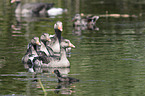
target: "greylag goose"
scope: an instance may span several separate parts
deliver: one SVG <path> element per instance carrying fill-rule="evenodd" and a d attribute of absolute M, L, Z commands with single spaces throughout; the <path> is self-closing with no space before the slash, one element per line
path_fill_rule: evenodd
<path fill-rule="evenodd" d="M 58 79 L 58 82 L 67 82 L 71 83 L 75 82 L 79 82 L 79 79 L 74 78 L 70 77 L 62 77 L 59 71 L 58 70 L 54 70 L 54 72 L 56 75 Z"/>
<path fill-rule="evenodd" d="M 55 53 L 60 53 L 60 50 L 61 46 L 60 48 L 61 40 L 61 33 L 63 29 L 62 28 L 62 22 L 58 21 L 57 21 L 54 26 L 55 34 L 55 35 L 51 37 L 51 42 L 49 44 L 49 48 L 50 46 Z"/>
<path fill-rule="evenodd" d="M 51 42 L 48 43 L 48 46 L 53 50 L 54 54 L 59 56 L 61 55 L 59 55 L 61 50 L 60 51 L 61 46 L 60 48 L 61 45 L 59 45 L 64 43 L 62 42 L 66 42 L 66 41 L 71 43 L 68 39 L 64 39 L 61 37 L 61 33 L 63 29 L 62 28 L 62 22 L 59 21 L 54 24 L 55 35 L 52 35 L 50 36 Z M 71 47 L 68 47 L 64 49 L 67 51 L 65 52 L 70 53 Z M 75 47 L 74 45 L 73 47 Z M 50 49 L 50 51 L 51 51 L 51 50 Z M 48 52 L 47 51 L 47 53 L 48 53 Z"/>
<path fill-rule="evenodd" d="M 35 66 L 48 67 L 50 68 L 55 67 L 62 67 L 60 68 L 65 67 L 70 67 L 70 63 L 67 58 L 66 55 L 65 51 L 62 47 L 61 51 L 61 55 L 60 58 L 53 57 L 49 57 L 46 55 L 44 54 L 46 53 L 42 54 L 42 57 L 41 55 L 40 57 L 41 54 L 38 55 L 40 56 L 36 57 L 34 58 L 33 63 Z"/>
<path fill-rule="evenodd" d="M 65 50 L 68 58 L 69 56 L 70 58 L 71 48 L 75 48 L 75 46 L 69 41 L 71 40 L 66 39 L 62 39 L 61 44 L 61 45 Z M 65 47 L 66 45 L 67 47 Z M 67 45 L 68 44 L 70 45 Z M 70 47 L 68 47 L 68 46 L 69 46 Z"/>
<path fill-rule="evenodd" d="M 25 55 L 23 56 L 22 61 L 24 64 L 27 64 L 29 59 L 32 57 L 38 56 L 37 52 L 39 49 L 40 44 L 39 39 L 38 37 L 33 37 L 31 41 L 28 45 L 27 51 Z"/>
<path fill-rule="evenodd" d="M 86 18 L 89 26 L 90 25 L 95 25 L 97 20 L 99 19 L 99 16 L 87 15 Z"/>
<path fill-rule="evenodd" d="M 41 36 L 40 39 L 41 40 L 41 48 L 40 48 L 40 51 L 44 51 L 46 53 L 47 56 L 51 56 L 54 55 L 55 50 L 52 50 L 52 49 L 49 44 L 51 42 L 51 38 L 50 37 L 51 37 L 51 35 L 49 35 L 48 33 L 43 33 Z M 74 48 L 75 46 L 70 42 L 70 40 L 67 39 L 63 39 L 61 40 L 61 45 L 62 47 L 65 47 L 66 52 L 67 54 L 70 53 L 71 49 L 72 46 Z M 71 47 L 65 47 L 65 46 L 67 46 L 68 41 L 70 45 L 69 46 L 71 46 Z M 58 45 L 59 45 L 59 42 L 58 42 Z M 58 48 L 61 48 L 58 46 Z M 73 46 L 72 45 L 73 45 Z M 53 52 L 52 51 L 53 51 Z"/>
<path fill-rule="evenodd" d="M 99 16 L 95 16 L 91 15 L 84 16 L 84 14 L 76 14 L 73 19 L 72 21 L 74 21 L 73 25 L 74 27 L 79 26 L 84 26 L 95 25 L 97 20 L 99 19 Z"/>
<path fill-rule="evenodd" d="M 64 41 L 62 45 L 64 45 L 60 47 L 62 47 L 61 50 L 60 57 L 59 58 L 55 56 L 47 56 L 44 51 L 43 53 L 41 52 L 38 57 L 35 57 L 33 61 L 34 63 L 33 64 L 37 65 L 35 66 L 49 67 L 70 67 L 70 63 L 67 58 L 66 54 L 65 47 L 76 47 L 68 41 L 65 42 Z"/>
<path fill-rule="evenodd" d="M 51 47 L 54 52 L 54 53 L 58 54 L 56 53 L 60 53 L 60 50 L 61 46 L 60 48 L 61 41 L 63 45 L 63 42 L 67 41 L 68 43 L 68 41 L 71 42 L 67 39 L 63 39 L 61 36 L 61 33 L 63 29 L 62 28 L 62 22 L 58 21 L 54 26 L 55 34 L 54 36 L 51 36 L 51 42 L 49 43 L 49 47 Z M 67 50 L 69 50 L 68 48 Z"/>
<path fill-rule="evenodd" d="M 16 2 L 16 6 L 15 13 L 17 14 L 21 14 L 22 16 L 25 15 L 29 14 L 33 14 L 37 16 L 39 16 L 41 14 L 47 14 L 47 10 L 53 7 L 54 4 L 52 3 L 30 3 L 24 4 L 22 7 L 21 2 L 21 0 L 11 0 L 11 4 L 12 3 Z"/>
<path fill-rule="evenodd" d="M 72 20 L 74 22 L 73 25 L 74 27 L 81 26 L 87 26 L 87 20 L 86 19 L 82 19 L 81 15 L 80 14 L 76 14 Z"/>
<path fill-rule="evenodd" d="M 40 38 L 41 42 L 41 44 L 40 51 L 44 51 L 47 56 L 48 56 L 52 55 L 52 51 L 51 53 L 52 49 L 49 47 L 47 47 L 47 46 L 51 40 L 49 34 L 47 33 L 43 33 Z"/>

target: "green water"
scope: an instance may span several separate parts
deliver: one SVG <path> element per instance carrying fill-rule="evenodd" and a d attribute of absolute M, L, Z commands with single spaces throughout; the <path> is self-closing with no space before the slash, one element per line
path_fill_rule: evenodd
<path fill-rule="evenodd" d="M 62 7 L 68 9 L 67 13 L 60 16 L 54 18 L 44 17 L 22 18 L 24 17 L 16 18 L 14 12 L 14 6 L 8 3 L 9 0 L 1 0 L 0 15 L 0 57 L 0 95 L 5 96 L 12 96 L 10 95 L 19 96 L 62 96 L 66 95 L 79 96 L 139 96 L 145 96 L 145 77 L 145 64 L 144 54 L 145 50 L 145 28 L 144 30 L 145 22 L 144 13 L 145 13 L 143 0 L 134 1 L 126 0 L 90 0 L 59 0 L 51 1 L 53 0 L 48 0 L 48 2 L 55 2 L 57 7 Z M 42 33 L 46 32 L 50 34 L 54 34 L 53 24 L 57 21 L 63 21 L 63 29 L 62 36 L 70 40 L 77 47 L 71 50 L 71 57 L 68 58 L 71 64 L 70 70 L 65 68 L 60 70 L 67 72 L 68 76 L 76 78 L 81 81 L 70 85 L 66 84 L 59 84 L 55 75 L 51 73 L 51 69 L 48 68 L 44 69 L 38 69 L 40 72 L 37 74 L 32 74 L 27 72 L 22 63 L 21 59 L 24 55 L 26 51 L 27 45 L 30 41 L 33 36 L 37 36 L 40 37 Z M 96 25 L 100 30 L 75 30 L 72 26 L 72 17 L 77 13 L 92 14 L 97 15 L 101 15 Z M 106 14 L 127 14 L 128 16 L 135 15 L 132 17 L 118 17 L 114 16 L 110 17 L 103 16 Z M 20 26 L 21 30 L 15 30 L 10 27 L 13 25 Z M 57 88 L 61 86 L 61 89 Z"/>

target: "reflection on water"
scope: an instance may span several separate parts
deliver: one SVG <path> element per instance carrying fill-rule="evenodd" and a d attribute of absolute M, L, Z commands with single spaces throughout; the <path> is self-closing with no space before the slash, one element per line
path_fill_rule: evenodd
<path fill-rule="evenodd" d="M 0 0 L 2 4 L 0 7 L 0 36 L 1 34 L 0 43 L 0 90 L 0 95 L 24 95 L 30 96 L 45 95 L 49 95 L 53 96 L 58 94 L 59 95 L 68 94 L 80 96 L 88 96 L 88 94 L 92 96 L 96 96 L 97 95 L 101 96 L 108 95 L 106 96 L 119 95 L 124 96 L 133 95 L 137 95 L 141 96 L 145 94 L 144 89 L 144 61 L 144 53 L 145 49 L 144 45 L 145 41 L 144 36 L 145 31 L 144 30 L 144 15 L 145 11 L 144 8 L 144 4 L 142 0 L 134 0 L 127 2 L 126 0 L 122 1 L 117 0 L 109 1 L 93 0 L 89 2 L 86 0 L 63 0 L 65 1 L 59 0 L 56 2 L 56 6 L 68 9 L 68 13 L 60 16 L 56 16 L 55 18 L 43 17 L 36 17 L 37 20 L 32 20 L 36 18 L 23 18 L 25 17 L 16 18 L 14 12 L 14 5 L 10 5 L 9 0 Z M 64 31 L 62 32 L 62 36 L 69 39 L 76 46 L 75 50 L 72 49 L 70 58 L 68 58 L 71 63 L 71 67 L 64 69 L 57 69 L 40 68 L 36 69 L 38 73 L 28 73 L 21 62 L 21 59 L 24 55 L 26 51 L 27 45 L 30 41 L 32 37 L 36 36 L 38 37 L 46 32 L 50 34 L 54 34 L 54 30 L 53 25 L 58 20 L 64 22 Z M 71 22 L 73 16 L 78 13 L 92 14 L 100 16 L 99 20 L 98 20 L 96 25 L 99 30 L 79 30 L 82 28 L 73 28 L 73 22 Z M 56 69 L 59 70 L 64 77 L 73 77 L 78 79 L 81 81 L 78 83 L 69 84 L 65 83 L 59 83 L 56 75 L 51 73 Z M 104 16 L 107 14 L 127 14 L 129 17 L 118 16 L 117 18 L 113 16 Z M 81 6 L 77 5 L 81 4 Z"/>
<path fill-rule="evenodd" d="M 74 29 L 72 31 L 74 35 L 81 36 L 82 34 L 82 30 L 94 30 L 98 31 L 100 29 L 96 26 L 91 25 L 89 26 L 78 26 L 74 27 Z"/>
<path fill-rule="evenodd" d="M 27 89 L 29 90 L 29 94 L 27 91 L 27 94 L 34 95 L 34 93 L 30 92 L 36 90 L 37 88 L 38 92 L 35 94 L 39 94 L 39 92 L 43 91 L 45 95 L 47 94 L 51 95 L 49 94 L 54 94 L 50 92 L 54 92 L 56 94 L 73 94 L 71 93 L 76 91 L 72 91 L 75 89 L 75 85 L 73 85 L 73 82 L 60 82 L 56 79 L 58 78 L 55 78 L 55 75 L 51 75 L 52 71 L 53 73 L 55 69 L 59 70 L 61 73 L 62 74 L 66 75 L 62 77 L 67 78 L 69 77 L 67 75 L 69 71 L 69 68 L 46 68 L 48 69 L 41 69 L 46 71 L 44 72 L 43 70 L 43 74 L 41 73 L 39 73 L 33 74 L 29 76 L 27 82 L 28 80 L 27 86 L 28 88 Z"/>
<path fill-rule="evenodd" d="M 25 95 L 29 96 L 33 95 L 52 94 L 50 95 L 54 94 L 52 92 L 56 93 L 57 94 L 70 94 L 75 92 L 74 90 L 76 86 L 72 83 L 74 82 L 58 82 L 57 77 L 54 76 L 56 75 L 52 75 L 52 72 L 57 69 L 58 70 L 63 74 L 63 77 L 68 78 L 68 74 L 70 69 L 68 68 L 49 68 L 45 69 L 40 69 L 43 70 L 43 74 L 41 71 L 41 73 L 37 72 L 39 73 L 24 73 L 8 74 L 1 74 L 0 76 L 6 79 L 4 79 L 0 82 L 10 82 L 13 81 L 13 86 L 17 86 L 19 84 L 22 88 L 25 87 L 27 88 L 22 90 L 20 88 L 18 93 L 20 92 L 24 92 L 25 94 Z M 18 88 L 11 87 L 7 90 L 3 89 L 4 93 L 3 91 L 4 95 L 6 91 L 13 90 L 17 89 Z M 9 81 L 8 77 L 9 79 L 10 77 L 11 81 Z M 23 85 L 23 82 L 25 82 L 25 85 Z M 37 89 L 37 93 L 36 91 Z M 3 87 L 4 89 L 4 86 Z"/>

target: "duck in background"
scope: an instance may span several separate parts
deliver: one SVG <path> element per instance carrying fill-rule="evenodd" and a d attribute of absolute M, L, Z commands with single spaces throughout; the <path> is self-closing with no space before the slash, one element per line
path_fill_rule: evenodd
<path fill-rule="evenodd" d="M 90 25 L 95 25 L 97 21 L 99 18 L 99 16 L 94 16 L 89 14 L 89 15 L 86 16 L 86 18 L 89 26 Z"/>
<path fill-rule="evenodd" d="M 96 26 L 96 23 L 99 18 L 99 16 L 89 15 L 85 15 L 82 13 L 80 14 L 76 14 L 72 20 L 73 22 L 73 26 L 74 28 L 72 32 L 76 35 L 80 36 L 81 34 L 82 36 L 82 30 L 97 30 L 98 32 L 99 28 Z"/>
<path fill-rule="evenodd" d="M 48 10 L 53 7 L 54 3 L 28 3 L 23 5 L 21 4 L 21 0 L 11 0 L 11 3 L 14 3 L 15 1 L 16 5 L 15 14 L 24 16 L 28 17 L 26 16 L 32 16 L 30 15 L 34 16 L 32 15 L 36 16 L 39 16 L 41 14 L 46 15 L 47 14 L 47 10 Z"/>
<path fill-rule="evenodd" d="M 47 16 L 54 17 L 58 15 L 60 15 L 68 11 L 66 10 L 68 9 L 57 8 L 53 7 L 54 5 L 54 3 L 28 3 L 23 5 L 21 4 L 21 0 L 11 0 L 11 3 L 14 3 L 15 1 L 16 5 L 15 13 L 17 16 L 18 18 L 18 15 L 22 15 L 23 17 L 38 16 Z"/>
<path fill-rule="evenodd" d="M 83 27 L 91 26 L 89 25 L 95 26 L 96 22 L 99 18 L 99 16 L 88 15 L 84 15 L 83 13 L 81 14 L 76 14 L 72 20 L 74 22 L 73 25 L 74 27 L 81 26 L 85 26 Z"/>

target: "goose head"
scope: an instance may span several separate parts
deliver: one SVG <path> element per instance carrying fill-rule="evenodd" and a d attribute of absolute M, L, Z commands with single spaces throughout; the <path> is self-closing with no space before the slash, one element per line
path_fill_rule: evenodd
<path fill-rule="evenodd" d="M 93 16 L 92 18 L 93 22 L 98 20 L 99 18 L 99 16 Z"/>
<path fill-rule="evenodd" d="M 72 20 L 73 21 L 81 20 L 81 15 L 80 14 L 76 14 Z"/>
<path fill-rule="evenodd" d="M 40 41 L 39 43 L 39 38 L 37 37 L 33 37 L 31 41 L 31 44 L 36 45 L 41 45 Z"/>
<path fill-rule="evenodd" d="M 60 44 L 61 41 L 61 32 L 63 31 L 62 22 L 58 21 L 54 24 L 55 35 L 57 36 L 57 37 L 59 41 Z"/>
<path fill-rule="evenodd" d="M 50 37 L 48 33 L 43 33 L 40 38 L 42 41 L 51 41 Z"/>
<path fill-rule="evenodd" d="M 56 30 L 63 31 L 62 22 L 61 21 L 57 21 L 54 25 L 54 29 Z"/>
<path fill-rule="evenodd" d="M 69 41 L 71 40 L 65 39 L 61 42 L 61 47 L 65 48 L 70 47 L 75 48 L 75 46 Z"/>
<path fill-rule="evenodd" d="M 96 22 L 99 18 L 99 16 L 94 16 L 88 15 L 87 18 L 88 24 L 91 25 L 95 25 Z"/>
<path fill-rule="evenodd" d="M 37 55 L 36 51 L 38 51 L 41 44 L 40 45 L 39 38 L 37 37 L 33 37 L 30 43 L 28 44 L 27 48 L 27 52 L 26 55 L 27 53 L 31 55 L 33 54 Z"/>

